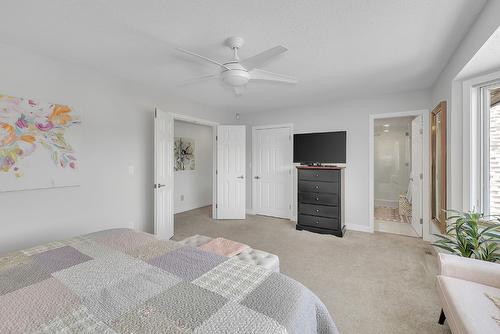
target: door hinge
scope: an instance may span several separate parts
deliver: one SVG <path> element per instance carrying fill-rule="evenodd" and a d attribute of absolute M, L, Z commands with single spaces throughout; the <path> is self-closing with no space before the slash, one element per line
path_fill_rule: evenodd
<path fill-rule="evenodd" d="M 423 129 L 420 129 L 419 132 L 421 134 L 423 134 Z"/>
<path fill-rule="evenodd" d="M 423 218 L 420 218 L 420 224 L 423 224 Z"/>
<path fill-rule="evenodd" d="M 423 180 L 423 173 L 420 173 L 419 176 L 420 180 Z"/>
<path fill-rule="evenodd" d="M 289 205 L 289 210 L 291 210 L 292 209 L 292 205 L 290 203 Z"/>
<path fill-rule="evenodd" d="M 289 140 L 293 139 L 292 138 L 291 134 L 290 136 L 289 134 Z"/>
<path fill-rule="evenodd" d="M 218 170 L 216 170 L 216 175 L 218 175 Z"/>
<path fill-rule="evenodd" d="M 157 110 L 155 107 L 154 113 L 154 117 L 157 118 Z"/>
<path fill-rule="evenodd" d="M 215 204 L 215 207 L 218 208 L 218 206 L 219 205 Z"/>
<path fill-rule="evenodd" d="M 218 136 L 216 134 L 216 141 L 218 141 Z"/>

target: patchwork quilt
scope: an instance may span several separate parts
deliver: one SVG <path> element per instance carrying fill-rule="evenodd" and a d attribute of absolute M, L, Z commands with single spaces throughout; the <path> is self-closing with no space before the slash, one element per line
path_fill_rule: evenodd
<path fill-rule="evenodd" d="M 338 333 L 337 329 L 325 307 L 315 295 L 299 283 L 285 276 L 239 260 L 218 255 L 171 241 L 161 241 L 148 234 L 127 229 L 115 229 L 103 231 L 7 254 L 0 257 L 0 333 L 302 333 Z"/>

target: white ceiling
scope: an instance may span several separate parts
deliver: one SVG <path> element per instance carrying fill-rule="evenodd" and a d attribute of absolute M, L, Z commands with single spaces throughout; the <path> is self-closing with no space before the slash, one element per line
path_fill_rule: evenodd
<path fill-rule="evenodd" d="M 238 112 L 258 111 L 327 102 L 334 99 L 429 88 L 484 5 L 485 0 L 327 0 L 320 1 L 264 0 L 253 1 L 225 0 L 210 1 L 202 0 L 50 0 L 2 0 L 2 13 L 0 42 L 109 72 L 134 81 L 220 109 Z M 281 43 L 290 50 L 266 65 L 263 69 L 297 77 L 301 82 L 296 86 L 250 83 L 241 97 L 236 97 L 216 82 L 205 82 L 180 88 L 179 83 L 189 78 L 218 71 L 217 67 L 174 51 L 172 47 L 182 47 L 207 56 L 222 60 L 230 59 L 230 50 L 223 45 L 225 38 L 235 35 L 245 38 L 247 44 L 239 51 L 242 59 Z"/>
<path fill-rule="evenodd" d="M 490 37 L 485 43 L 461 71 L 457 77 L 461 79 L 464 78 L 483 73 L 492 69 L 500 69 L 500 26 Z"/>

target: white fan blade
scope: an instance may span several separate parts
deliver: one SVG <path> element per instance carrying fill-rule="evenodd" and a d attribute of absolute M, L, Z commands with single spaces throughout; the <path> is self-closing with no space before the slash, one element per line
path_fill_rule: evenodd
<path fill-rule="evenodd" d="M 187 50 L 180 48 L 176 48 L 176 50 L 202 59 L 206 61 L 210 62 L 219 66 L 227 70 L 231 70 L 227 66 L 217 61 L 203 56 Z"/>
<path fill-rule="evenodd" d="M 269 81 L 285 83 L 293 84 L 297 84 L 299 82 L 296 78 L 284 75 L 271 72 L 259 69 L 253 69 L 253 70 L 249 72 L 250 76 L 250 80 L 258 80 Z"/>
<path fill-rule="evenodd" d="M 286 47 L 279 45 L 251 57 L 245 59 L 239 62 L 247 71 L 249 71 L 263 64 L 272 58 L 278 55 L 287 51 L 288 50 Z"/>
<path fill-rule="evenodd" d="M 210 79 L 219 78 L 219 75 L 217 74 L 207 74 L 209 75 L 205 75 L 193 78 L 188 79 L 179 84 L 178 86 L 184 86 L 207 80 Z"/>

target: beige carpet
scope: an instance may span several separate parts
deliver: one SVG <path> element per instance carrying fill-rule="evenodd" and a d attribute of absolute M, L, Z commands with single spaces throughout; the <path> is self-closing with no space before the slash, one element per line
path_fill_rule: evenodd
<path fill-rule="evenodd" d="M 372 234 L 348 231 L 344 238 L 316 234 L 304 231 L 296 231 L 294 223 L 287 220 L 257 216 L 247 216 L 246 220 L 236 220 L 214 221 L 209 218 L 211 209 L 207 207 L 175 215 L 175 239 L 179 240 L 191 235 L 200 234 L 215 237 L 220 236 L 247 244 L 254 248 L 271 252 L 279 256 L 281 272 L 299 281 L 316 293 L 328 308 L 342 334 L 384 333 L 450 333 L 448 325 L 441 326 L 436 323 L 441 309 L 435 287 L 435 277 L 437 270 L 436 258 L 430 246 L 420 239 L 383 233 Z"/>

